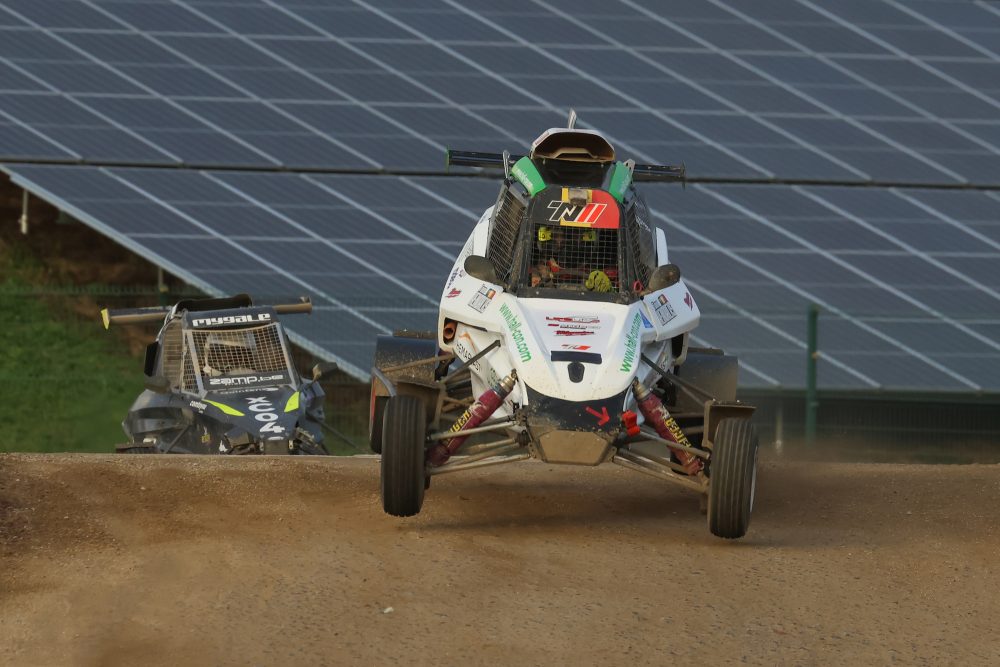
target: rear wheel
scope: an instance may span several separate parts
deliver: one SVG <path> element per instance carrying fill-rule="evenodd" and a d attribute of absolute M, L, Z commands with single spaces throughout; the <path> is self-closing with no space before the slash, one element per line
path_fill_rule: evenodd
<path fill-rule="evenodd" d="M 716 432 L 710 464 L 710 482 L 708 504 L 708 520 L 710 532 L 718 537 L 733 539 L 743 537 L 749 527 L 755 492 L 758 442 L 754 427 L 747 419 L 721 419 Z"/>
<path fill-rule="evenodd" d="M 427 477 L 425 463 L 425 441 L 427 424 L 426 411 L 420 400 L 411 396 L 398 396 L 389 398 L 385 405 L 382 433 L 381 490 L 384 511 L 388 514 L 403 517 L 416 515 L 421 509 Z"/>

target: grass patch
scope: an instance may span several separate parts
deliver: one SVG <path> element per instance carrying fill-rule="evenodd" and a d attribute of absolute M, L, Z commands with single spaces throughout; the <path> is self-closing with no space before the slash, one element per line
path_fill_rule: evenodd
<path fill-rule="evenodd" d="M 9 258 L 0 258 L 1 272 L 7 276 L 0 285 L 0 350 L 0 375 L 7 418 L 0 432 L 0 451 L 41 452 L 112 452 L 114 444 L 125 440 L 121 422 L 133 400 L 142 389 L 140 360 L 122 352 L 121 341 L 101 328 L 97 313 L 91 323 L 60 311 L 60 299 L 50 300 L 24 293 L 30 285 L 17 276 L 18 272 Z"/>

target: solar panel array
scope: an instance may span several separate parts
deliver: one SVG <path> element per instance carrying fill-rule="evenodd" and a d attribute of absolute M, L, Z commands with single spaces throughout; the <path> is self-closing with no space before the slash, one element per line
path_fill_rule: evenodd
<path fill-rule="evenodd" d="M 443 175 L 444 147 L 519 152 L 545 127 L 561 124 L 574 106 L 582 125 L 602 130 L 624 156 L 647 162 L 685 162 L 697 185 L 646 187 L 650 202 L 705 312 L 699 339 L 742 354 L 745 385 L 803 386 L 806 305 L 823 307 L 821 386 L 998 390 L 1000 279 L 1000 195 L 992 191 L 951 191 L 890 185 L 1000 186 L 1000 7 L 989 2 L 760 0 L 665 3 L 547 0 L 503 4 L 475 0 L 0 0 L 0 160 L 19 183 L 207 291 L 315 296 L 316 315 L 287 321 L 301 343 L 364 377 L 370 365 L 373 333 L 403 326 L 432 326 L 442 278 L 478 215 L 495 198 L 495 181 Z M 880 183 L 878 188 L 811 186 L 817 183 Z"/>
<path fill-rule="evenodd" d="M 576 107 L 584 124 L 606 131 L 616 145 L 640 161 L 686 161 L 693 177 L 1000 184 L 1000 9 L 995 4 L 843 0 L 832 6 L 808 1 L 658 3 L 546 0 L 499 5 L 491 0 L 374 1 L 275 0 L 126 2 L 111 0 L 3 0 L 0 9 L 0 157 L 215 166 L 324 167 L 348 169 L 441 170 L 444 147 L 463 144 L 490 151 L 522 146 L 543 128 L 563 121 L 568 107 Z"/>

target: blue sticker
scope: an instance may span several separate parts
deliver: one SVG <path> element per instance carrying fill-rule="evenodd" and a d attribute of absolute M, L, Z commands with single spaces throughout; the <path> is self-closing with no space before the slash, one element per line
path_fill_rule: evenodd
<path fill-rule="evenodd" d="M 653 326 L 642 311 L 640 309 L 640 315 L 641 315 L 644 328 L 651 329 L 653 328 Z"/>

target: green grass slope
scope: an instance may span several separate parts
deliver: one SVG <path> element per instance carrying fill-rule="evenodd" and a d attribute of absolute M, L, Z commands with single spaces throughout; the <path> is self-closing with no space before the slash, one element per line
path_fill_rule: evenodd
<path fill-rule="evenodd" d="M 65 310 L 67 296 L 52 300 L 40 298 L 23 279 L 11 259 L 0 257 L 0 323 L 0 395 L 4 404 L 5 424 L 0 430 L 0 451 L 80 452 L 85 451 L 111 452 L 115 443 L 124 441 L 121 421 L 135 397 L 142 389 L 141 361 L 122 351 L 121 339 L 103 330 L 96 310 L 93 320 L 88 322 Z"/>

